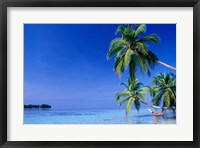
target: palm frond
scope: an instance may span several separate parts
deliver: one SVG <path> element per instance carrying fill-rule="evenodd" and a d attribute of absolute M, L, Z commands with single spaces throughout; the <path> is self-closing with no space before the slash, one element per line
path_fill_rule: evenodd
<path fill-rule="evenodd" d="M 112 48 L 110 48 L 107 54 L 107 59 L 109 59 L 113 56 L 115 55 L 119 56 L 126 48 L 126 46 L 122 45 L 118 45 L 120 46 L 112 46 Z"/>
<path fill-rule="evenodd" d="M 160 38 L 155 34 L 151 34 L 149 35 L 144 37 L 139 40 L 139 42 L 152 42 L 156 44 L 159 44 L 160 40 Z"/>
<path fill-rule="evenodd" d="M 143 83 L 137 81 L 135 82 L 133 88 L 134 86 L 134 90 L 136 90 L 136 91 L 140 89 L 141 87 L 142 85 L 143 87 Z"/>
<path fill-rule="evenodd" d="M 119 84 L 122 85 L 126 87 L 128 89 L 129 88 L 127 84 L 126 86 L 126 84 L 122 82 L 122 83 Z"/>
<path fill-rule="evenodd" d="M 124 71 L 125 70 L 124 63 L 124 59 L 122 59 L 117 66 L 115 70 L 116 74 L 117 73 L 120 77 L 121 75 Z"/>
<path fill-rule="evenodd" d="M 124 98 L 117 104 L 120 106 L 129 100 L 131 97 L 126 97 L 128 98 Z"/>
<path fill-rule="evenodd" d="M 123 91 L 125 92 L 120 92 L 116 93 L 115 98 L 117 102 L 120 98 L 124 97 L 127 97 L 131 95 L 131 92 L 127 91 Z"/>
<path fill-rule="evenodd" d="M 136 92 L 136 95 L 143 100 L 145 99 L 145 95 L 146 93 L 142 90 L 140 88 L 140 90 Z"/>
<path fill-rule="evenodd" d="M 139 112 L 140 106 L 140 102 L 138 100 L 134 100 L 134 104 L 137 111 Z"/>
<path fill-rule="evenodd" d="M 155 88 L 155 87 L 144 86 L 146 87 L 148 92 L 149 92 L 150 96 L 152 96 L 154 98 L 157 92 L 158 92 Z"/>
<path fill-rule="evenodd" d="M 121 55 L 120 57 L 116 57 L 114 65 L 114 70 L 120 77 L 121 75 L 124 71 L 125 70 L 124 68 L 124 64 L 123 64 L 124 62 L 124 58 L 125 54 Z"/>
<path fill-rule="evenodd" d="M 168 84 L 170 80 L 171 76 L 170 74 L 166 74 L 164 77 L 165 84 Z"/>
<path fill-rule="evenodd" d="M 129 48 L 126 53 L 124 59 L 124 68 L 125 68 L 129 65 L 131 58 L 131 57 L 133 54 L 133 50 L 132 50 Z"/>
<path fill-rule="evenodd" d="M 120 56 L 125 53 L 127 48 L 125 47 L 126 48 L 122 48 L 118 51 L 116 56 Z"/>
<path fill-rule="evenodd" d="M 173 92 L 174 91 L 169 88 L 168 88 L 165 90 L 169 92 L 168 93 L 171 99 L 177 100 L 176 99 L 176 94 Z"/>
<path fill-rule="evenodd" d="M 139 65 L 140 70 L 143 74 L 147 72 L 148 70 L 148 64 L 145 58 L 142 54 L 140 54 L 137 52 L 135 52 L 135 54 L 134 58 L 137 63 L 138 67 Z"/>
<path fill-rule="evenodd" d="M 131 108 L 132 104 L 135 99 L 132 97 L 128 100 L 128 102 L 126 108 L 126 116 L 129 112 L 130 113 Z"/>
<path fill-rule="evenodd" d="M 144 55 L 147 55 L 148 53 L 147 45 L 143 43 L 139 42 L 137 42 L 135 43 L 140 52 Z"/>
<path fill-rule="evenodd" d="M 126 29 L 126 25 L 119 25 L 115 33 L 116 36 L 118 33 L 122 33 L 122 35 L 125 29 Z"/>
<path fill-rule="evenodd" d="M 127 42 L 121 38 L 116 38 L 112 40 L 110 44 L 110 49 L 114 47 L 115 46 L 126 46 L 127 44 Z"/>
<path fill-rule="evenodd" d="M 145 24 L 141 24 L 137 29 L 135 32 L 134 38 L 137 38 L 138 36 L 146 31 L 146 25 Z"/>
<path fill-rule="evenodd" d="M 164 95 L 164 106 L 166 107 L 170 107 L 170 94 L 167 92 L 165 92 Z"/>
<path fill-rule="evenodd" d="M 157 61 L 158 59 L 158 58 L 154 53 L 149 50 L 148 51 L 148 55 L 147 53 L 148 56 L 147 57 L 149 61 Z"/>
<path fill-rule="evenodd" d="M 176 79 L 171 79 L 169 83 L 168 82 L 168 86 L 172 87 L 176 85 Z"/>
<path fill-rule="evenodd" d="M 159 106 L 161 102 L 161 100 L 163 96 L 163 94 L 166 92 L 163 91 L 161 91 L 158 93 L 157 94 L 152 100 L 153 104 L 157 106 Z"/>

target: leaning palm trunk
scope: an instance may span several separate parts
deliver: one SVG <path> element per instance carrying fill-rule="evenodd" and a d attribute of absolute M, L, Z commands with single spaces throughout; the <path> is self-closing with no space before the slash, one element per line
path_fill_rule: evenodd
<path fill-rule="evenodd" d="M 176 71 L 176 68 L 165 63 L 160 61 L 155 61 L 158 63 L 162 65 L 175 71 Z"/>
<path fill-rule="evenodd" d="M 149 106 L 153 108 L 160 109 L 161 109 L 161 107 L 150 104 L 147 104 L 149 103 L 142 101 L 144 100 L 139 99 L 139 101 L 147 106 Z"/>
<path fill-rule="evenodd" d="M 162 110 L 162 114 L 165 115 L 166 113 L 166 108 L 163 108 Z"/>

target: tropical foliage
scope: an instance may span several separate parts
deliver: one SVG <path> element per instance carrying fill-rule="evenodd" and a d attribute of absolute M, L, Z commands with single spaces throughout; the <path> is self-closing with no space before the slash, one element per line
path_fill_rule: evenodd
<path fill-rule="evenodd" d="M 164 112 L 166 108 L 171 109 L 175 108 L 176 106 L 176 77 L 175 75 L 171 73 L 165 74 L 160 73 L 158 76 L 154 77 L 153 82 L 156 85 L 152 87 L 151 88 L 149 92 L 153 98 L 152 100 L 153 104 L 159 106 L 162 102 L 162 107 Z"/>
<path fill-rule="evenodd" d="M 142 73 L 146 73 L 150 76 L 150 71 L 149 67 L 154 68 L 155 63 L 158 59 L 155 54 L 148 49 L 148 47 L 147 43 L 151 42 L 154 43 L 158 44 L 159 42 L 159 37 L 155 34 L 151 34 L 143 37 L 144 32 L 145 33 L 146 29 L 146 25 L 142 24 L 140 25 L 119 25 L 119 26 L 116 31 L 116 34 L 121 34 L 121 37 L 115 39 L 111 41 L 109 50 L 107 54 L 107 58 L 109 59 L 113 56 L 115 56 L 114 71 L 119 75 L 120 75 L 125 71 L 127 67 L 129 67 L 130 79 L 135 79 L 136 75 L 136 68 L 138 65 Z"/>
<path fill-rule="evenodd" d="M 144 100 L 145 96 L 145 90 L 142 86 L 144 85 L 136 79 L 134 80 L 128 79 L 128 85 L 124 84 L 126 83 L 121 83 L 121 85 L 125 86 L 126 89 L 122 92 L 118 92 L 116 95 L 116 101 L 118 101 L 118 105 L 120 106 L 125 103 L 127 102 L 126 109 L 126 115 L 130 112 L 132 104 L 134 104 L 136 109 L 139 111 L 140 107 L 141 100 Z"/>
<path fill-rule="evenodd" d="M 116 95 L 116 100 L 118 101 L 118 105 L 120 106 L 125 103 L 127 103 L 126 108 L 126 115 L 131 111 L 131 107 L 134 103 L 136 109 L 139 111 L 141 102 L 142 104 L 155 108 L 161 108 L 160 105 L 162 103 L 163 114 L 166 109 L 172 108 L 176 108 L 176 76 L 171 73 L 165 75 L 161 73 L 152 80 L 155 86 L 151 87 L 144 87 L 142 83 L 137 80 L 136 75 L 136 70 L 138 66 L 140 70 L 143 74 L 151 75 L 150 68 L 154 69 L 156 62 L 164 66 L 173 70 L 176 70 L 176 68 L 158 60 L 157 56 L 152 52 L 148 49 L 148 43 L 153 43 L 158 44 L 160 39 L 156 34 L 152 34 L 145 36 L 143 35 L 146 31 L 146 25 L 142 24 L 138 25 L 132 25 L 119 25 L 116 31 L 116 35 L 119 34 L 122 36 L 120 38 L 116 38 L 111 41 L 109 50 L 107 54 L 107 60 L 114 56 L 115 57 L 114 70 L 120 77 L 124 73 L 127 68 L 129 68 L 129 75 L 128 84 L 121 83 L 126 89 L 122 92 L 118 92 Z M 153 104 L 149 104 L 144 101 L 145 95 L 147 89 L 148 89 L 153 99 L 152 100 Z"/>

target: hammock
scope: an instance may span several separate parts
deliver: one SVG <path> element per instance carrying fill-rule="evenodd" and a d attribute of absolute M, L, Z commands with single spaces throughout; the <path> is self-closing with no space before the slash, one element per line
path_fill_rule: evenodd
<path fill-rule="evenodd" d="M 158 116 L 162 116 L 164 114 L 162 113 L 158 113 L 153 111 L 149 109 L 148 109 L 153 115 Z"/>

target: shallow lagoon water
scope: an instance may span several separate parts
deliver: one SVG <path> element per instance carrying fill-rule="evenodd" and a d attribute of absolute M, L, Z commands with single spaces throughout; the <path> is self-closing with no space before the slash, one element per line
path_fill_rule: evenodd
<path fill-rule="evenodd" d="M 176 116 L 175 114 L 171 112 L 167 112 L 167 116 L 165 117 L 161 116 L 159 117 L 153 116 L 147 109 L 149 108 L 142 108 L 138 113 L 136 110 L 132 110 L 130 114 L 127 117 L 125 114 L 125 109 L 115 109 L 87 110 L 75 110 L 53 109 L 24 109 L 24 124 L 176 124 Z"/>

